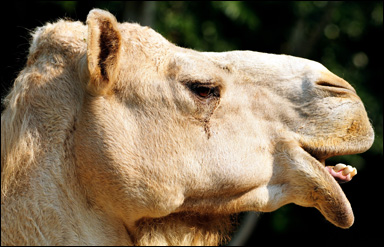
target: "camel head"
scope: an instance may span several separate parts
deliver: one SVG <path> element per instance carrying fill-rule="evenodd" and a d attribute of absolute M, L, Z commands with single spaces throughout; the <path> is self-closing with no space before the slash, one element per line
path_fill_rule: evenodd
<path fill-rule="evenodd" d="M 52 244 L 144 244 L 150 242 L 154 245 L 172 242 L 177 236 L 182 240 L 190 239 L 189 244 L 226 230 L 220 222 L 242 211 L 270 212 L 288 203 L 317 208 L 328 221 L 341 228 L 349 228 L 355 219 L 350 204 L 337 181 L 350 181 L 357 170 L 341 165 L 326 167 L 326 159 L 335 156 L 364 152 L 372 145 L 374 134 L 362 102 L 352 86 L 317 62 L 291 56 L 270 54 L 248 51 L 214 52 L 200 52 L 176 46 L 148 27 L 127 23 L 119 24 L 111 13 L 95 9 L 89 13 L 86 26 L 78 22 L 60 21 L 37 29 L 33 38 L 26 67 L 19 75 L 11 92 L 4 101 L 6 108 L 2 115 L 1 149 L 2 187 L 2 243 Z"/>
<path fill-rule="evenodd" d="M 352 86 L 317 62 L 285 55 L 277 55 L 248 51 L 236 51 L 216 53 L 196 51 L 175 46 L 150 28 L 128 23 L 119 24 L 111 14 L 100 10 L 93 10 L 88 17 L 87 59 L 86 74 L 88 79 L 87 94 L 77 128 L 75 150 L 81 178 L 96 204 L 131 223 L 143 218 L 156 218 L 179 212 L 195 212 L 205 214 L 228 214 L 252 210 L 266 212 L 273 211 L 288 203 L 317 208 L 327 219 L 338 227 L 347 228 L 353 224 L 354 218 L 350 204 L 335 178 L 338 173 L 326 166 L 326 159 L 333 156 L 364 152 L 372 145 L 374 134 L 362 102 Z M 342 177 L 349 181 L 354 174 L 347 171 Z"/>

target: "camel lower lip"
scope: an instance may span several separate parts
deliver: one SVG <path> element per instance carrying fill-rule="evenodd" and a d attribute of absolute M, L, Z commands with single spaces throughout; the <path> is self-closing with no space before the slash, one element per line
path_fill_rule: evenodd
<path fill-rule="evenodd" d="M 341 188 L 335 176 L 330 172 L 325 163 L 325 159 L 316 157 L 317 155 L 304 149 L 307 162 L 305 167 L 303 168 L 308 175 L 307 186 L 313 186 L 313 189 L 310 195 L 314 204 L 310 205 L 302 205 L 305 206 L 312 206 L 318 209 L 328 221 L 338 227 L 346 229 L 352 226 L 354 221 L 354 215 L 350 204 L 345 194 Z M 313 167 L 309 170 L 307 166 Z M 306 156 L 310 154 L 310 157 Z"/>
<path fill-rule="evenodd" d="M 323 174 L 321 174 L 324 180 L 324 188 L 319 189 L 316 194 L 321 195 L 321 202 L 320 200 L 317 206 L 316 206 L 325 217 L 329 221 L 338 227 L 346 229 L 352 226 L 354 221 L 354 215 L 350 204 L 345 194 L 341 188 L 338 182 L 336 177 L 330 172 L 326 166 L 322 166 Z"/>

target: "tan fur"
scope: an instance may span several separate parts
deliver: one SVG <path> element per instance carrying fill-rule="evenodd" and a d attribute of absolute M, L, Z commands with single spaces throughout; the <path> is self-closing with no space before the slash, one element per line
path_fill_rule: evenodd
<path fill-rule="evenodd" d="M 174 46 L 152 29 L 129 23 L 119 24 L 109 12 L 94 10 L 89 13 L 86 26 L 78 22 L 62 21 L 39 28 L 34 32 L 26 67 L 19 74 L 10 93 L 4 100 L 5 109 L 1 118 L 1 245 L 213 245 L 227 241 L 232 228 L 231 215 L 250 210 L 268 212 L 290 203 L 317 208 L 331 223 L 343 228 L 351 227 L 354 219 L 350 204 L 339 186 L 324 168 L 323 161 L 332 156 L 362 152 L 370 148 L 374 137 L 364 106 L 352 87 L 318 63 L 300 58 L 247 51 L 237 51 L 221 53 L 199 52 Z"/>

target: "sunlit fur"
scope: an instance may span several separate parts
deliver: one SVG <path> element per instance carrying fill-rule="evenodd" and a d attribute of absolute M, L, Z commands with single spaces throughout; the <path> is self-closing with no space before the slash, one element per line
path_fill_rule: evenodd
<path fill-rule="evenodd" d="M 351 227 L 354 219 L 351 206 L 338 184 L 328 173 L 321 162 L 331 156 L 364 152 L 373 143 L 373 132 L 362 102 L 350 85 L 318 63 L 300 58 L 247 51 L 238 51 L 219 53 L 200 52 L 175 46 L 150 28 L 128 23 L 119 24 L 110 13 L 96 9 L 88 15 L 87 24 L 62 20 L 39 28 L 34 31 L 26 66 L 18 75 L 10 92 L 4 100 L 5 109 L 1 118 L 1 244 L 6 245 L 212 245 L 226 242 L 234 225 L 231 219 L 237 213 L 250 210 L 268 212 L 290 203 L 317 208 L 331 223 L 343 228 Z M 203 86 L 212 88 L 214 93 L 207 96 L 196 94 L 196 87 Z"/>

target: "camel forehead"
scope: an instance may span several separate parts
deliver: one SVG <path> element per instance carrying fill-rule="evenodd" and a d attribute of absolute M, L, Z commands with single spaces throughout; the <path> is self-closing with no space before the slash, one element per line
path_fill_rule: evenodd
<path fill-rule="evenodd" d="M 162 46 L 171 46 L 171 43 L 160 34 L 155 31 L 151 28 L 146 26 L 140 26 L 139 24 L 131 23 L 120 23 L 119 26 L 120 31 L 124 40 L 128 42 L 137 42 L 147 46 L 150 49 L 156 49 L 161 47 Z"/>
<path fill-rule="evenodd" d="M 208 56 L 217 61 L 221 61 L 224 65 L 225 63 L 230 64 L 238 70 L 246 71 L 251 74 L 255 72 L 275 77 L 278 76 L 290 76 L 298 74 L 305 74 L 307 77 L 312 75 L 317 77 L 324 73 L 330 73 L 322 64 L 311 60 L 287 55 L 281 55 L 250 51 L 231 51 L 229 52 L 220 52 L 216 53 L 210 52 L 205 52 L 204 55 Z"/>

